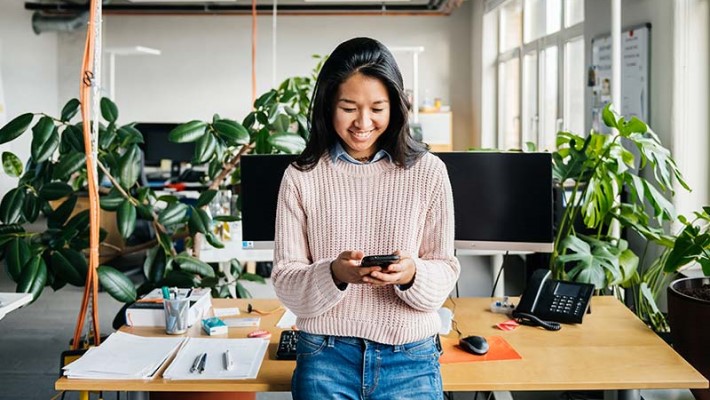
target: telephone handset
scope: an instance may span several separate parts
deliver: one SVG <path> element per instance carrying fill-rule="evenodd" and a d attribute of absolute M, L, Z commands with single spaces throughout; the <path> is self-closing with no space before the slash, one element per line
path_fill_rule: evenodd
<path fill-rule="evenodd" d="M 559 323 L 582 323 L 582 319 L 588 308 L 594 288 L 593 284 L 551 280 L 551 270 L 539 269 L 534 272 L 517 306 L 513 312 L 513 317 L 523 324 L 527 325 L 540 326 L 549 330 L 560 330 Z"/>

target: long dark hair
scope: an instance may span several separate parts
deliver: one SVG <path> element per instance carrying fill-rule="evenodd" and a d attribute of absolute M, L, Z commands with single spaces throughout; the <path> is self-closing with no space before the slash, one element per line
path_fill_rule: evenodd
<path fill-rule="evenodd" d="M 387 151 L 398 166 L 407 168 L 414 164 L 418 158 L 428 150 L 426 145 L 413 139 L 410 133 L 408 119 L 410 104 L 403 90 L 403 81 L 400 71 L 392 54 L 381 42 L 370 38 L 360 37 L 343 42 L 333 51 L 325 62 L 317 78 L 309 110 L 310 138 L 304 150 L 295 162 L 298 169 L 307 170 L 313 169 L 320 159 L 339 139 L 333 126 L 333 116 L 336 96 L 341 84 L 354 74 L 359 73 L 379 80 L 386 86 L 390 101 L 390 121 L 387 129 L 378 139 L 378 147 Z"/>

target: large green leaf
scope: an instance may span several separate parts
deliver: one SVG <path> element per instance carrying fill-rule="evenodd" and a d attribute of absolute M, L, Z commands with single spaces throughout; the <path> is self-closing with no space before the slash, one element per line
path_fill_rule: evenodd
<path fill-rule="evenodd" d="M 137 145 L 132 145 L 120 159 L 119 164 L 119 178 L 122 186 L 127 189 L 131 188 L 137 182 L 141 169 L 141 161 L 140 150 Z"/>
<path fill-rule="evenodd" d="M 235 121 L 223 119 L 213 123 L 213 126 L 218 135 L 229 145 L 249 144 L 249 133 L 245 127 Z"/>
<path fill-rule="evenodd" d="M 66 103 L 61 112 L 61 121 L 67 122 L 76 115 L 79 110 L 80 105 L 80 101 L 76 98 L 72 98 Z"/>
<path fill-rule="evenodd" d="M 12 189 L 5 195 L 0 203 L 0 220 L 6 224 L 12 224 L 20 221 L 22 214 L 22 210 L 25 198 L 25 187 L 18 187 L 13 189 Z"/>
<path fill-rule="evenodd" d="M 163 210 L 158 216 L 158 221 L 165 226 L 173 225 L 179 223 L 183 221 L 187 213 L 189 208 L 186 204 L 180 203 L 173 203 Z"/>
<path fill-rule="evenodd" d="M 103 118 L 109 122 L 115 122 L 118 117 L 118 109 L 114 102 L 109 99 L 110 98 L 103 97 L 100 101 L 101 115 L 102 113 Z"/>
<path fill-rule="evenodd" d="M 135 287 L 131 281 L 126 275 L 114 268 L 109 266 L 101 265 L 97 269 L 99 281 L 104 290 L 117 300 L 126 303 L 135 302 L 137 295 Z"/>
<path fill-rule="evenodd" d="M 569 236 L 562 241 L 562 247 L 574 253 L 561 255 L 558 258 L 558 262 L 564 264 L 571 263 L 575 266 L 568 273 L 571 279 L 578 282 L 591 283 L 598 289 L 604 288 L 608 285 L 607 272 L 611 274 L 615 271 L 615 276 L 619 276 L 618 259 L 605 247 L 597 245 L 593 247 L 578 237 L 574 236 Z"/>
<path fill-rule="evenodd" d="M 7 244 L 6 253 L 6 262 L 10 276 L 15 282 L 19 282 L 23 267 L 31 257 L 30 248 L 26 241 L 22 238 L 16 237 Z"/>
<path fill-rule="evenodd" d="M 119 231 L 124 239 L 127 239 L 133 232 L 135 228 L 136 216 L 136 210 L 129 200 L 124 200 L 117 210 L 117 223 Z"/>
<path fill-rule="evenodd" d="M 18 116 L 12 120 L 0 129 L 0 144 L 2 144 L 11 141 L 19 136 L 27 130 L 32 121 L 33 117 L 33 113 L 27 113 Z"/>
<path fill-rule="evenodd" d="M 182 254 L 175 257 L 174 260 L 179 266 L 181 270 L 195 274 L 208 277 L 214 277 L 214 271 L 212 267 L 206 263 L 196 258 L 186 255 Z"/>
<path fill-rule="evenodd" d="M 114 122 L 111 122 L 108 127 L 104 130 L 100 130 L 99 135 L 99 139 L 98 144 L 101 149 L 105 149 L 109 147 L 113 142 L 117 136 L 117 130 Z"/>
<path fill-rule="evenodd" d="M 30 260 L 24 267 L 18 283 L 16 291 L 24 293 L 32 293 L 33 297 L 33 301 L 38 298 L 47 282 L 47 267 L 45 262 L 41 255 L 37 255 Z"/>
<path fill-rule="evenodd" d="M 213 232 L 210 231 L 205 234 L 205 237 L 208 243 L 215 248 L 220 249 L 224 248 L 225 246 L 216 236 Z"/>
<path fill-rule="evenodd" d="M 60 140 L 59 135 L 51 117 L 42 117 L 33 128 L 33 138 L 31 144 L 31 154 L 34 160 L 39 163 L 48 159 L 52 155 L 59 145 Z"/>
<path fill-rule="evenodd" d="M 62 155 L 58 164 L 54 170 L 53 177 L 55 179 L 66 181 L 70 175 L 82 168 L 85 164 L 86 159 L 84 153 L 67 153 L 69 154 Z"/>
<path fill-rule="evenodd" d="M 205 206 L 209 204 L 216 195 L 217 194 L 217 190 L 206 190 L 201 193 L 196 203 L 195 207 L 200 208 Z"/>
<path fill-rule="evenodd" d="M 254 108 L 257 109 L 267 106 L 272 102 L 277 94 L 276 90 L 273 89 L 269 91 L 260 96 L 254 103 Z"/>
<path fill-rule="evenodd" d="M 205 133 L 205 129 L 207 125 L 204 121 L 194 120 L 187 123 L 178 126 L 172 130 L 169 134 L 169 140 L 173 142 L 180 143 L 184 143 L 193 142 L 197 140 L 202 137 Z"/>
<path fill-rule="evenodd" d="M 245 272 L 240 275 L 239 278 L 248 281 L 256 282 L 264 284 L 266 283 L 265 278 L 259 275 Z"/>
<path fill-rule="evenodd" d="M 192 161 L 193 164 L 202 164 L 210 160 L 214 153 L 217 148 L 218 143 L 212 133 L 206 132 L 202 137 L 197 140 L 195 148 L 194 155 Z"/>
<path fill-rule="evenodd" d="M 37 197 L 33 192 L 28 192 L 25 197 L 23 209 L 23 214 L 25 219 L 29 222 L 34 222 L 38 218 L 40 209 L 40 201 Z"/>
<path fill-rule="evenodd" d="M 119 128 L 117 131 L 121 146 L 125 147 L 131 144 L 139 144 L 144 143 L 143 134 L 136 128 L 131 124 L 125 125 Z"/>
<path fill-rule="evenodd" d="M 73 190 L 72 187 L 68 184 L 64 182 L 60 182 L 52 182 L 43 186 L 39 193 L 40 197 L 46 200 L 57 200 L 67 196 L 74 191 Z"/>
<path fill-rule="evenodd" d="M 193 207 L 191 207 L 191 211 L 188 223 L 188 227 L 191 234 L 202 233 L 202 234 L 206 233 L 209 225 L 205 224 L 205 222 L 200 212 L 201 210 L 204 214 L 204 211 L 200 209 L 196 209 Z"/>
<path fill-rule="evenodd" d="M 286 132 L 281 132 L 269 136 L 268 141 L 272 146 L 282 152 L 292 154 L 298 154 L 302 152 L 305 148 L 306 144 L 305 140 L 299 135 Z"/>
<path fill-rule="evenodd" d="M 119 206 L 123 203 L 124 199 L 120 194 L 117 193 L 115 194 L 105 196 L 101 196 L 99 200 L 101 208 L 107 211 L 113 211 L 117 210 Z"/>
<path fill-rule="evenodd" d="M 156 246 L 146 251 L 146 258 L 143 265 L 143 271 L 148 281 L 158 283 L 162 281 L 165 276 L 167 263 L 165 253 L 160 246 Z"/>
<path fill-rule="evenodd" d="M 48 226 L 51 228 L 61 228 L 73 212 L 78 199 L 77 196 L 72 194 L 64 201 L 56 209 L 49 213 L 48 218 Z"/>
<path fill-rule="evenodd" d="M 72 285 L 81 287 L 85 284 L 88 267 L 86 257 L 76 250 L 67 248 L 53 252 L 51 259 L 51 264 L 53 269 L 62 276 L 62 278 Z"/>
<path fill-rule="evenodd" d="M 16 155 L 11 152 L 6 151 L 2 153 L 2 159 L 3 169 L 6 174 L 12 177 L 18 177 L 22 174 L 23 170 L 23 166 L 21 161 Z"/>
<path fill-rule="evenodd" d="M 72 126 L 68 126 L 63 130 L 62 135 L 60 147 L 60 152 L 64 154 L 72 152 L 77 152 L 84 153 L 83 132 L 83 128 L 76 126 L 70 125 Z"/>

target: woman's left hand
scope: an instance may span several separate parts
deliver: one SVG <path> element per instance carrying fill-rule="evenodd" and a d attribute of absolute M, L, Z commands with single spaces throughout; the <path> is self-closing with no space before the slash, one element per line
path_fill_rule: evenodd
<path fill-rule="evenodd" d="M 400 256 L 400 260 L 396 263 L 391 264 L 386 268 L 381 271 L 372 272 L 369 276 L 362 277 L 363 282 L 377 286 L 394 285 L 392 284 L 402 285 L 406 285 L 410 283 L 414 277 L 416 270 L 416 266 L 413 260 L 407 252 L 398 250 L 393 253 Z"/>

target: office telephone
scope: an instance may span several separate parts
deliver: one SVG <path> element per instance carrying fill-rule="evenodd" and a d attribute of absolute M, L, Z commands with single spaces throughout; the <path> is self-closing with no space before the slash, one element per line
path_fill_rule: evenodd
<path fill-rule="evenodd" d="M 588 308 L 594 288 L 593 284 L 551 280 L 551 270 L 540 269 L 534 272 L 512 315 L 520 323 L 527 325 L 540 326 L 548 330 L 560 330 L 560 323 L 581 323 L 584 315 Z"/>

